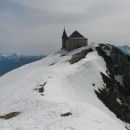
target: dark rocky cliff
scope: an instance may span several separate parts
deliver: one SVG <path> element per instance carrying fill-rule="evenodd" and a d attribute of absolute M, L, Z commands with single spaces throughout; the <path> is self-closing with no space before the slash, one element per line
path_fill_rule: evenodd
<path fill-rule="evenodd" d="M 107 44 L 99 44 L 99 45 L 96 49 L 99 55 L 103 57 L 106 62 L 107 72 L 108 75 L 101 73 L 104 83 L 104 88 L 100 89 L 97 91 L 95 91 L 95 92 L 100 100 L 113 112 L 115 113 L 115 115 L 123 121 L 130 123 L 130 57 L 125 54 L 118 49 L 117 47 Z"/>

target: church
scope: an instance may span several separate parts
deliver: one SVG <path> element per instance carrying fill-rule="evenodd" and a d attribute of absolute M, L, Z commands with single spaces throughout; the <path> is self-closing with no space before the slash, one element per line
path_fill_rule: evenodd
<path fill-rule="evenodd" d="M 77 31 L 75 31 L 68 37 L 66 32 L 65 29 L 64 29 L 62 37 L 62 49 L 64 49 L 68 51 L 71 51 L 78 48 L 83 47 L 88 45 L 88 39 L 86 38 Z"/>

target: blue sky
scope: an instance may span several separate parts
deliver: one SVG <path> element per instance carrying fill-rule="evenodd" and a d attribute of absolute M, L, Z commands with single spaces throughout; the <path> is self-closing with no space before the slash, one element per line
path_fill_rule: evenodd
<path fill-rule="evenodd" d="M 31 54 L 35 55 L 44 54 L 49 54 L 55 52 L 61 48 L 61 37 L 64 26 L 66 26 L 67 32 L 69 36 L 73 31 L 78 30 L 82 34 L 88 38 L 90 43 L 93 42 L 103 42 L 118 45 L 126 44 L 130 46 L 130 16 L 129 18 L 130 12 L 130 1 L 128 0 L 69 0 L 13 0 L 0 0 L 0 53 L 12 53 L 16 52 L 24 54 Z"/>

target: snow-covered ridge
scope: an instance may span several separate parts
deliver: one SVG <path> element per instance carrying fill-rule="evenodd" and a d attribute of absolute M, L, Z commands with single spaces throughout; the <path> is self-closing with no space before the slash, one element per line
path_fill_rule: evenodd
<path fill-rule="evenodd" d="M 82 48 L 69 52 L 62 50 L 41 60 L 31 64 L 26 65 L 10 72 L 6 74 L 0 78 L 0 117 L 3 117 L 0 120 L 0 130 L 55 130 L 100 130 L 125 130 L 125 124 L 118 119 L 117 119 L 115 115 L 106 108 L 102 102 L 98 99 L 94 91 L 97 90 L 105 85 L 102 79 L 100 72 L 104 73 L 106 76 L 106 64 L 103 58 L 99 56 L 95 48 L 98 44 Z M 73 64 L 70 63 L 71 58 L 76 54 L 84 50 L 90 49 L 90 47 L 93 51 L 88 53 L 85 57 L 81 59 L 77 62 Z M 7 120 L 8 119 L 3 118 L 8 114 L 14 112 L 19 112 L 16 116 Z"/>

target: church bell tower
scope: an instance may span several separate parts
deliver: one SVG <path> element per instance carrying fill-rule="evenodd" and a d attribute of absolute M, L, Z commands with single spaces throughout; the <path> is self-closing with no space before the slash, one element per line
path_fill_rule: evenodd
<path fill-rule="evenodd" d="M 62 37 L 62 49 L 65 48 L 65 42 L 68 38 L 65 28 L 64 29 Z"/>

